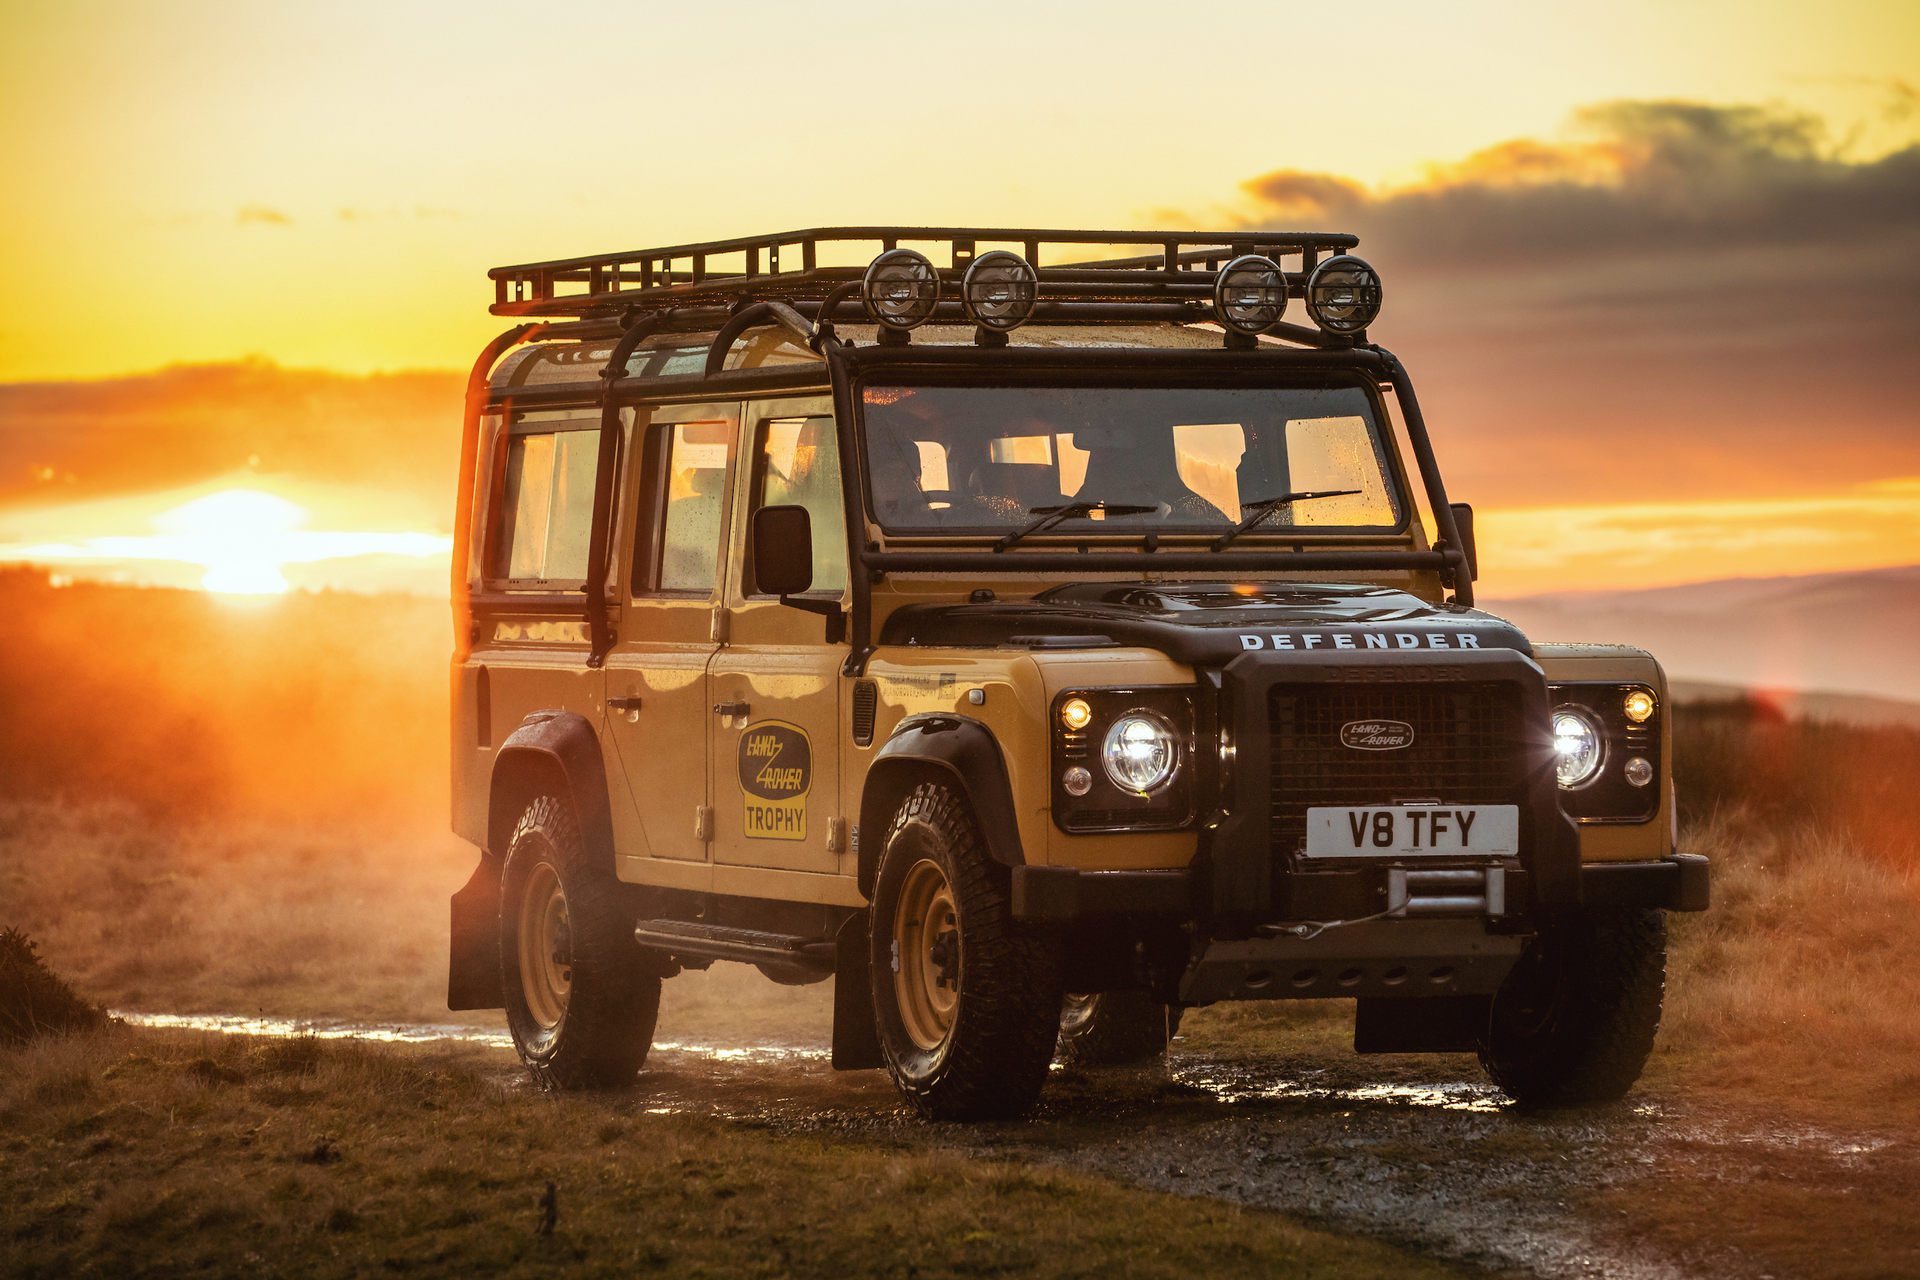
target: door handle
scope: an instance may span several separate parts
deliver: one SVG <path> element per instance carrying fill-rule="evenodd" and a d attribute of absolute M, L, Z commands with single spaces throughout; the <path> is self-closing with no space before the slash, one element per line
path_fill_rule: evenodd
<path fill-rule="evenodd" d="M 750 711 L 750 704 L 743 700 L 717 703 L 713 705 L 713 714 L 725 717 L 746 717 Z"/>
<path fill-rule="evenodd" d="M 640 695 L 629 696 L 615 697 L 607 699 L 607 705 L 611 710 L 626 712 L 638 712 L 643 704 Z"/>

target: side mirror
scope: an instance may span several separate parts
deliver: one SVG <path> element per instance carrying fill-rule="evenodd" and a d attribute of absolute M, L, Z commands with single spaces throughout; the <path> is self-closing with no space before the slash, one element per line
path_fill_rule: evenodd
<path fill-rule="evenodd" d="M 813 555 L 809 511 L 800 505 L 762 506 L 754 512 L 752 526 L 752 559 L 759 591 L 782 597 L 803 593 L 811 587 L 813 576 Z"/>
<path fill-rule="evenodd" d="M 1472 505 L 1467 503 L 1449 503 L 1467 563 L 1470 580 L 1478 581 L 1478 568 Z"/>

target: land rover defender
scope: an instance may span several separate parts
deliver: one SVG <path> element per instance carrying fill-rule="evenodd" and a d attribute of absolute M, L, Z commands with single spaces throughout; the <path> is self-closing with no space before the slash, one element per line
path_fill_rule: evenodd
<path fill-rule="evenodd" d="M 719 961 L 748 963 L 782 984 L 832 980 L 834 1066 L 886 1069 L 914 1108 L 943 1119 L 1019 1115 L 1035 1101 L 1057 1052 L 1097 1065 L 1160 1055 L 1181 1009 L 1227 1000 L 1353 998 L 1359 1052 L 1474 1051 L 1503 1091 L 1526 1103 L 1577 1104 L 1622 1096 L 1650 1053 L 1663 995 L 1666 911 L 1706 907 L 1708 865 L 1676 850 L 1667 687 L 1659 664 L 1634 648 L 1539 643 L 1475 607 L 1472 509 L 1450 502 L 1407 369 L 1368 337 L 1383 291 L 1351 235 L 871 228 L 827 229 L 495 268 L 493 312 L 520 320 L 479 355 L 467 393 L 454 556 L 453 827 L 480 855 L 452 904 L 450 1008 L 503 1008 L 523 1061 L 549 1086 L 611 1085 L 632 1079 L 649 1051 L 663 979 Z"/>

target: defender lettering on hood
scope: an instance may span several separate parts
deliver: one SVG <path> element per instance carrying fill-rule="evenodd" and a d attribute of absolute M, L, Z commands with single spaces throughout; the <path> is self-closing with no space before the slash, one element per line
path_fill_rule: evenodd
<path fill-rule="evenodd" d="M 1029 599 L 903 608 L 892 615 L 882 635 L 883 643 L 926 645 L 1062 647 L 1139 646 L 1158 650 L 1181 662 L 1221 665 L 1247 653 L 1454 651 L 1504 649 L 1531 655 L 1531 648 L 1521 631 L 1491 614 L 1454 605 L 1436 605 L 1395 588 L 1356 583 L 1081 583 L 1052 588 Z"/>

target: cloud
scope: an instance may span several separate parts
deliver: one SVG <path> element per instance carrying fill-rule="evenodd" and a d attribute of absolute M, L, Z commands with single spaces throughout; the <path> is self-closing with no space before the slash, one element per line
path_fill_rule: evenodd
<path fill-rule="evenodd" d="M 294 218 L 282 211 L 273 207 L 257 204 L 249 204 L 239 208 L 236 214 L 236 224 L 242 226 L 254 225 L 275 226 L 290 226 L 294 224 Z"/>
<path fill-rule="evenodd" d="M 1334 174 L 1270 169 L 1242 185 L 1242 224 L 1354 231 L 1385 280 L 1386 306 L 1373 334 L 1407 359 L 1449 466 L 1450 490 L 1501 506 L 1807 493 L 1920 471 L 1920 265 L 1920 144 L 1855 159 L 1820 118 L 1780 107 L 1616 100 L 1577 111 L 1562 137 L 1509 139 L 1427 169 L 1416 183 L 1373 190 Z"/>

